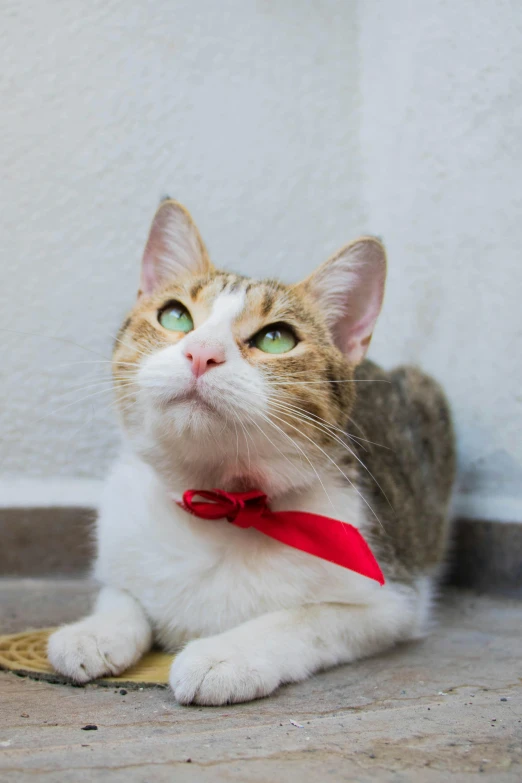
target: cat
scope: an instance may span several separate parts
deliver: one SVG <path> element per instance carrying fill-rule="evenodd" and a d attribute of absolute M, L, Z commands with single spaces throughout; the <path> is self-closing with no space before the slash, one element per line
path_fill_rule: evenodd
<path fill-rule="evenodd" d="M 56 670 L 79 684 L 127 670 L 155 643 L 175 653 L 169 683 L 180 704 L 220 705 L 268 696 L 284 683 L 298 682 L 323 669 L 376 654 L 401 641 L 421 638 L 429 629 L 433 595 L 444 561 L 449 531 L 448 510 L 455 470 L 454 438 L 448 405 L 438 384 L 418 370 L 407 366 L 388 373 L 364 358 L 382 305 L 386 272 L 386 252 L 378 239 L 364 236 L 340 250 L 304 281 L 291 285 L 219 271 L 213 266 L 190 214 L 177 201 L 165 200 L 155 215 L 144 253 L 138 299 L 114 342 L 113 377 L 123 436 L 122 454 L 106 482 L 97 523 L 97 555 L 93 573 L 102 586 L 92 615 L 52 633 L 47 656 Z M 257 489 L 268 495 L 271 510 L 299 510 L 330 517 L 355 526 L 370 545 L 386 578 L 386 585 L 250 529 L 192 516 L 176 503 L 187 489 L 237 491 Z"/>

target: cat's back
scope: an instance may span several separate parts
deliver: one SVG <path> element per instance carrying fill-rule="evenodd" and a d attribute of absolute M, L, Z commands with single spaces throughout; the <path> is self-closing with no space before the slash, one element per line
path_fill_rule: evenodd
<path fill-rule="evenodd" d="M 356 452 L 376 481 L 364 469 L 361 476 L 365 494 L 380 522 L 373 525 L 374 542 L 398 578 L 406 579 L 434 570 L 444 559 L 448 536 L 448 510 L 455 473 L 455 445 L 449 405 L 441 388 L 433 379 L 415 367 L 400 367 L 388 372 L 369 361 L 365 361 L 356 369 L 357 401 L 351 416 L 350 433 L 373 443 L 354 441 Z"/>

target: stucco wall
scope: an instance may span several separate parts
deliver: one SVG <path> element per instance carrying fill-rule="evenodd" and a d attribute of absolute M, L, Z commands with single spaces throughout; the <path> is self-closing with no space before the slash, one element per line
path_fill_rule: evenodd
<path fill-rule="evenodd" d="M 374 355 L 385 364 L 407 361 L 419 363 L 442 380 L 450 396 L 458 427 L 462 491 L 473 495 L 472 513 L 522 521 L 522 190 L 521 185 L 522 163 L 522 4 L 484 0 L 412 2 L 400 0 L 386 7 L 377 0 L 361 0 L 359 5 L 362 111 L 361 136 L 362 186 L 361 199 L 368 226 L 383 234 L 389 251 L 390 273 L 386 304 L 373 348 Z"/>
<path fill-rule="evenodd" d="M 521 12 L 511 3 L 490 0 L 428 3 L 326 0 L 311 3 L 234 1 L 73 3 L 7 3 L 0 35 L 6 66 L 0 75 L 3 120 L 0 126 L 1 205 L 0 328 L 32 332 L 25 337 L 2 330 L 0 344 L 0 476 L 100 478 L 116 447 L 110 395 L 90 385 L 105 376 L 109 354 L 112 335 L 135 293 L 139 256 L 157 199 L 166 192 L 184 201 L 194 213 L 216 261 L 255 274 L 280 274 L 291 280 L 303 275 L 342 243 L 367 230 L 383 236 L 389 250 L 390 274 L 385 310 L 371 352 L 385 364 L 414 360 L 435 373 L 448 388 L 458 423 L 462 485 L 494 510 L 486 515 L 522 518 L 522 449 L 515 431 L 521 425 L 521 319 L 518 301 L 522 281 L 517 251 L 522 244 L 520 173 L 522 109 L 520 55 Z M 57 336 L 89 348 L 93 352 L 46 337 Z"/>
<path fill-rule="evenodd" d="M 9 2 L 0 30 L 0 43 L 7 69 L 0 73 L 2 117 L 0 125 L 1 225 L 0 327 L 59 336 L 88 347 L 98 354 L 42 337 L 22 337 L 1 331 L 0 472 L 36 476 L 101 476 L 114 450 L 115 438 L 109 393 L 82 400 L 96 388 L 64 394 L 68 388 L 85 386 L 101 376 L 106 364 L 81 363 L 109 357 L 113 334 L 136 296 L 139 258 L 160 196 L 168 192 L 191 208 L 216 262 L 261 275 L 305 273 L 358 230 L 361 220 L 357 111 L 359 104 L 354 9 L 342 1 L 308 4 L 306 13 L 297 13 L 295 2 L 183 2 L 176 0 L 74 3 L 34 0 L 28 3 Z"/>

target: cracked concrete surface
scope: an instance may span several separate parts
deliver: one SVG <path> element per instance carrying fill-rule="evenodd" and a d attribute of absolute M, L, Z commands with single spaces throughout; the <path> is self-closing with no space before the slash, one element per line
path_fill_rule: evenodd
<path fill-rule="evenodd" d="M 23 679 L 0 671 L 0 781 L 39 781 L 56 783 L 92 781 L 143 783 L 170 781 L 292 782 L 341 781 L 410 783 L 453 780 L 507 783 L 522 781 L 522 603 L 450 591 L 442 599 L 439 625 L 425 642 L 398 647 L 388 654 L 320 674 L 307 682 L 283 688 L 273 697 L 248 704 L 217 708 L 179 707 L 167 689 L 129 691 L 91 686 L 76 688 Z M 0 583 L 3 632 L 52 624 L 62 619 L 72 619 L 87 607 L 92 587 L 83 582 L 15 580 Z M 82 730 L 88 724 L 96 724 L 97 730 Z"/>

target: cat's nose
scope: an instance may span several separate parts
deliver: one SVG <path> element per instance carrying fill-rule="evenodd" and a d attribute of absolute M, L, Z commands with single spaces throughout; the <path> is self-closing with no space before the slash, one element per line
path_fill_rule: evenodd
<path fill-rule="evenodd" d="M 216 366 L 225 362 L 225 353 L 224 348 L 217 346 L 203 346 L 192 343 L 186 346 L 184 350 L 184 354 L 190 361 L 193 374 L 198 378 L 206 372 Z"/>

